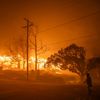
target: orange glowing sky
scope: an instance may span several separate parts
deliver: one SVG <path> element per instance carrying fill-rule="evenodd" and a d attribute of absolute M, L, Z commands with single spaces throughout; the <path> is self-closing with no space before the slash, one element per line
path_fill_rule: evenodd
<path fill-rule="evenodd" d="M 2 47 L 5 48 L 6 48 L 6 42 L 8 42 L 10 37 L 14 35 L 16 37 L 17 37 L 24 32 L 22 28 L 23 25 L 25 25 L 24 19 L 25 17 L 30 19 L 32 21 L 37 25 L 38 25 L 38 30 L 40 33 L 38 35 L 38 39 L 42 40 L 44 44 L 46 44 L 49 49 L 44 55 L 45 56 L 47 56 L 53 53 L 59 49 L 59 48 L 64 47 L 72 43 L 76 43 L 80 45 L 85 47 L 88 53 L 88 55 L 100 55 L 100 45 L 99 47 L 100 39 L 100 12 L 96 12 L 99 11 L 100 1 L 98 0 L 0 0 L 0 35 L 1 43 L 0 41 L 1 48 L 1 52 L 3 51 Z M 55 28 L 52 28 L 59 24 L 60 26 Z M 69 24 L 60 25 L 67 22 Z M 82 17 L 82 19 L 78 20 L 80 17 Z M 89 16 L 84 18 L 83 17 L 83 16 Z M 93 16 L 92 13 L 95 13 Z M 45 32 L 40 32 L 42 31 L 44 31 Z"/>

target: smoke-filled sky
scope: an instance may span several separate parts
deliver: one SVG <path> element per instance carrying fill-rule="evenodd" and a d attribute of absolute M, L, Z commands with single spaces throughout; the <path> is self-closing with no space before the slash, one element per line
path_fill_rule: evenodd
<path fill-rule="evenodd" d="M 94 56 L 100 55 L 100 45 L 99 47 L 100 39 L 100 0 L 0 0 L 0 36 L 1 44 L 0 42 L 1 47 L 0 49 L 1 53 L 5 51 L 4 49 L 11 38 L 9 38 L 15 36 L 13 37 L 17 38 L 24 32 L 22 26 L 26 25 L 25 24 L 24 18 L 28 18 L 30 20 L 36 25 L 38 26 L 38 32 L 39 32 L 38 36 L 38 40 L 42 40 L 43 44 L 46 44 L 48 49 L 48 50 L 44 55 L 43 53 L 44 56 L 48 55 L 47 56 L 55 52 L 62 47 L 68 46 L 69 44 L 74 43 L 75 43 L 86 48 L 88 56 L 92 55 L 92 56 L 96 55 Z"/>

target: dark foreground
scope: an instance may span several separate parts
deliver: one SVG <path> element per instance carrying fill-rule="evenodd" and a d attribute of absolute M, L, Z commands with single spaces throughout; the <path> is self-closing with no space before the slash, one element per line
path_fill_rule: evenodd
<path fill-rule="evenodd" d="M 0 100 L 100 100 L 100 86 L 94 86 L 93 92 L 91 98 L 89 99 L 87 94 L 87 90 L 85 86 L 77 85 L 72 85 L 58 84 L 48 83 L 32 82 L 28 81 L 30 82 L 10 80 L 0 80 Z"/>

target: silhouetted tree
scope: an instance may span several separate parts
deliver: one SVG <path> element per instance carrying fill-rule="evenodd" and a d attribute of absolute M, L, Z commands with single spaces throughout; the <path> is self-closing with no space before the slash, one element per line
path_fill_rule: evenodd
<path fill-rule="evenodd" d="M 68 69 L 73 72 L 79 74 L 77 75 L 83 76 L 84 73 L 86 69 L 85 64 L 85 59 L 86 53 L 84 48 L 82 47 L 80 47 L 75 44 L 71 44 L 71 45 L 65 48 L 60 50 L 56 53 L 55 54 L 50 56 L 49 58 L 48 56 L 47 62 L 47 66 L 49 66 L 53 64 L 54 65 L 58 67 L 61 67 L 59 68 L 66 70 L 64 69 Z"/>
<path fill-rule="evenodd" d="M 100 64 L 100 57 L 93 57 L 89 59 L 88 58 L 87 65 L 87 70 L 89 71 L 96 68 L 96 67 L 100 67 L 97 65 Z"/>
<path fill-rule="evenodd" d="M 93 57 L 89 59 L 88 58 L 87 65 L 87 71 L 91 73 L 95 80 L 100 81 L 97 79 L 100 79 L 100 57 Z"/>

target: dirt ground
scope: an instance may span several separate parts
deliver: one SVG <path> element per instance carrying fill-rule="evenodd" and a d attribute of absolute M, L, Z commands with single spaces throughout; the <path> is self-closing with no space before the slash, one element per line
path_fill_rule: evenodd
<path fill-rule="evenodd" d="M 87 88 L 85 86 L 79 85 L 71 85 L 61 84 L 49 83 L 37 82 L 25 81 L 11 80 L 4 79 L 0 80 L 0 100 L 100 100 L 99 97 L 100 99 L 100 86 L 98 85 L 93 87 L 92 97 L 88 97 Z"/>

